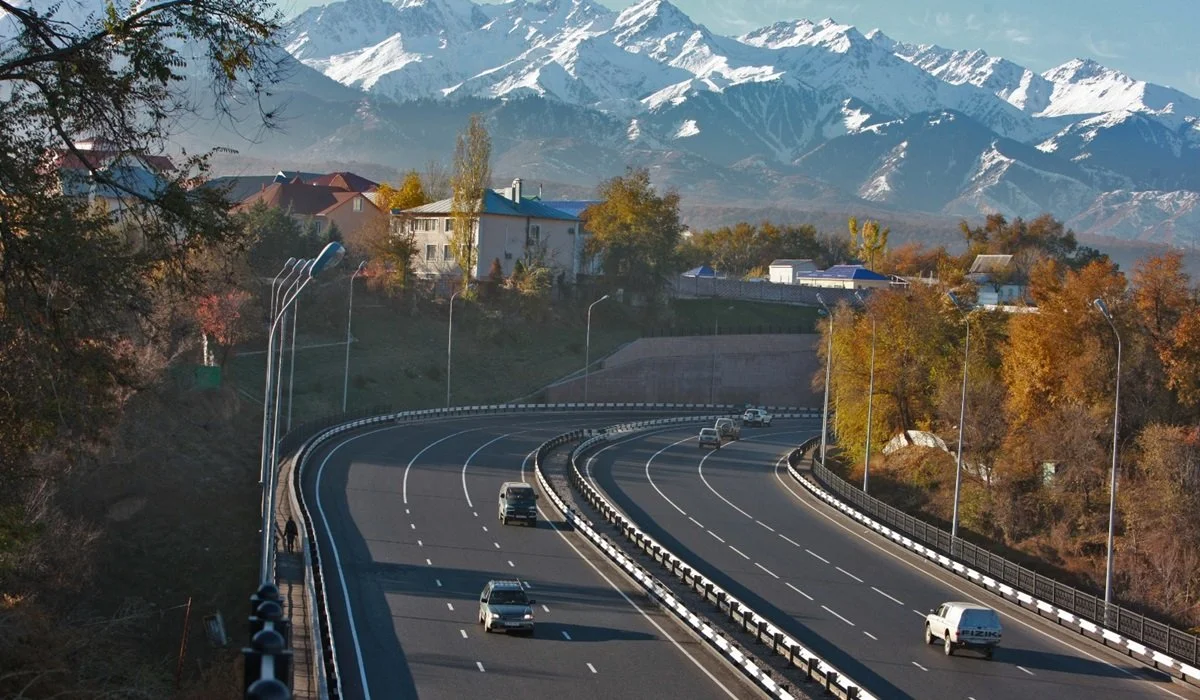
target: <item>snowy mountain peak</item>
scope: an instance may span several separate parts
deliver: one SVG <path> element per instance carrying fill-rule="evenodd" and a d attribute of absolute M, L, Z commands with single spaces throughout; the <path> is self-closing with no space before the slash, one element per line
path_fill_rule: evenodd
<path fill-rule="evenodd" d="M 778 22 L 751 32 L 738 38 L 742 43 L 757 47 L 772 49 L 781 49 L 808 46 L 822 47 L 838 53 L 846 53 L 853 45 L 863 43 L 868 40 L 851 25 L 840 24 L 831 18 L 825 18 L 815 23 L 806 19 Z"/>
<path fill-rule="evenodd" d="M 1106 67 L 1092 59 L 1077 58 L 1049 70 L 1042 74 L 1047 80 L 1056 83 L 1076 83 L 1103 79 L 1124 82 L 1134 82 L 1129 77 L 1120 72 Z"/>
<path fill-rule="evenodd" d="M 701 30 L 700 26 L 696 24 L 683 12 L 668 0 L 642 0 L 622 11 L 615 20 L 614 29 L 618 34 L 618 38 L 652 34 L 660 36 L 685 33 L 689 34 Z"/>

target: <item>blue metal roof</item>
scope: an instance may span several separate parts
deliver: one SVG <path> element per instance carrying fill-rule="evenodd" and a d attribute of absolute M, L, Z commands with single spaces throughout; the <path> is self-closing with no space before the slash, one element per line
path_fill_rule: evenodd
<path fill-rule="evenodd" d="M 825 270 L 802 272 L 796 273 L 796 279 L 847 279 L 869 281 L 890 281 L 890 278 L 867 269 L 861 265 L 834 265 Z"/>
<path fill-rule="evenodd" d="M 579 221 L 578 217 L 568 212 L 548 206 L 544 203 L 537 200 L 523 197 L 519 204 L 493 190 L 489 189 L 484 191 L 484 205 L 482 214 L 573 221 Z M 450 215 L 452 199 L 445 199 L 436 202 L 405 210 L 406 213 L 416 215 Z"/>
<path fill-rule="evenodd" d="M 601 203 L 602 200 L 542 200 L 541 203 L 546 206 L 565 212 L 576 217 L 580 216 L 584 210 L 593 205 Z"/>

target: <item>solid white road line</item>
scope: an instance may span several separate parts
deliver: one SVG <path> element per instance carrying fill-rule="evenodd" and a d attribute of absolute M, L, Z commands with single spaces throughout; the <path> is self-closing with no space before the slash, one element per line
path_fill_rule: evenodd
<path fill-rule="evenodd" d="M 755 562 L 755 566 L 759 568 L 774 578 L 779 579 L 779 576 L 774 573 L 759 563 Z"/>
<path fill-rule="evenodd" d="M 786 585 L 793 590 L 806 598 L 810 601 L 814 601 L 814 598 L 792 584 L 785 582 L 785 586 Z"/>
<path fill-rule="evenodd" d="M 485 669 L 482 663 L 482 662 L 477 661 L 476 664 L 480 673 L 485 672 Z"/>
<path fill-rule="evenodd" d="M 863 579 L 862 579 L 839 567 L 834 567 L 839 571 L 844 574 L 860 583 L 864 583 Z"/>
<path fill-rule="evenodd" d="M 598 672 L 591 662 L 590 664 L 590 662 L 586 664 L 590 671 L 594 674 L 598 673 Z"/>
<path fill-rule="evenodd" d="M 876 592 L 894 602 L 900 605 L 904 605 L 904 603 L 896 598 L 881 590 L 877 588 L 872 586 L 871 588 Z"/>
<path fill-rule="evenodd" d="M 726 541 L 722 538 L 714 533 L 711 530 L 707 530 L 708 534 L 709 534 L 720 542 L 722 543 L 726 543 Z"/>
<path fill-rule="evenodd" d="M 680 444 L 698 439 L 694 436 L 689 437 L 679 440 L 664 447 L 656 452 L 646 461 L 644 470 L 646 478 L 650 484 L 659 495 L 681 514 L 686 516 L 688 514 L 668 497 L 664 493 L 656 484 L 650 474 L 650 468 L 653 461 L 661 454 L 667 450 Z"/>
<path fill-rule="evenodd" d="M 468 507 L 472 508 L 474 507 L 468 490 L 466 476 L 469 465 L 473 458 L 486 448 L 491 445 L 502 440 L 518 434 L 530 432 L 528 429 L 521 431 L 516 431 L 501 435 L 487 442 L 480 446 L 467 457 L 463 464 L 461 474 L 462 486 Z M 478 517 L 477 512 L 474 516 Z"/>
<path fill-rule="evenodd" d="M 781 460 L 776 466 L 775 475 L 778 481 L 803 505 L 845 531 L 852 534 L 878 550 L 927 577 L 982 605 L 989 605 L 985 601 L 960 586 L 942 579 L 844 524 L 834 517 L 813 506 L 804 498 L 781 476 L 781 472 L 786 473 L 786 469 L 780 470 Z M 1132 672 L 1043 630 L 1005 610 L 997 609 L 998 613 L 1032 631 L 1064 646 L 1079 654 L 1117 670 L 1135 680 L 1143 680 Z M 1185 700 L 1184 696 L 1179 695 L 1155 683 L 1151 687 L 1180 700 Z M 912 611 L 923 618 L 927 615 L 915 609 Z"/>
<path fill-rule="evenodd" d="M 748 518 L 753 519 L 751 515 L 734 504 L 713 488 L 704 475 L 703 470 L 704 462 L 718 451 L 710 451 L 701 458 L 698 465 L 698 473 L 702 481 L 711 492 L 731 507 Z"/>
<path fill-rule="evenodd" d="M 588 482 L 595 486 L 591 471 L 592 462 L 601 454 L 606 451 L 615 447 L 637 440 L 667 432 L 678 430 L 678 426 L 671 426 L 671 427 L 655 429 L 650 431 L 640 432 L 631 437 L 624 438 L 610 444 L 591 454 L 585 463 L 585 475 Z"/>
<path fill-rule="evenodd" d="M 426 451 L 441 443 L 461 435 L 478 430 L 478 428 L 472 428 L 448 435 L 427 445 L 418 452 L 407 464 L 404 471 L 402 489 L 403 503 L 408 505 L 407 488 L 408 477 L 412 466 Z M 391 428 L 386 428 L 382 430 L 394 429 L 396 425 Z"/>
<path fill-rule="evenodd" d="M 815 553 L 808 549 L 804 549 L 807 553 L 816 558 L 827 564 L 830 563 L 827 559 Z"/>
<path fill-rule="evenodd" d="M 846 623 L 851 626 L 855 626 L 853 622 L 844 617 L 825 605 L 820 606 L 827 611 L 840 619 Z"/>
<path fill-rule="evenodd" d="M 731 545 L 729 545 L 729 548 L 744 558 L 749 561 L 750 557 Z"/>

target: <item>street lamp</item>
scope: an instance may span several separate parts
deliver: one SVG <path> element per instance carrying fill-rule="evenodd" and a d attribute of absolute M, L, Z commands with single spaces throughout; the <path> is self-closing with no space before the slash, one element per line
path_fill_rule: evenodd
<path fill-rule="evenodd" d="M 348 393 L 348 377 L 350 356 L 352 308 L 353 297 L 354 281 L 364 270 L 367 264 L 367 260 L 363 260 L 359 265 L 355 272 L 350 276 L 349 289 L 346 342 L 343 400 L 342 405 L 342 413 L 346 414 Z"/>
<path fill-rule="evenodd" d="M 876 341 L 876 320 L 874 314 L 870 312 L 866 302 L 859 292 L 855 291 L 854 295 L 864 307 L 871 321 L 871 343 L 868 398 L 868 410 L 866 426 L 866 434 L 864 464 L 863 489 L 864 493 L 868 493 L 869 475 L 869 467 L 871 444 L 873 397 L 873 387 Z"/>
<path fill-rule="evenodd" d="M 277 289 L 276 284 L 279 280 L 281 276 L 290 275 L 294 269 L 301 261 L 293 257 L 289 257 L 277 275 L 273 278 L 271 286 L 271 302 L 269 314 L 269 318 L 273 319 L 277 311 L 277 304 L 278 300 L 277 295 L 281 288 Z"/>
<path fill-rule="evenodd" d="M 606 294 L 588 306 L 587 317 L 585 347 L 585 366 L 584 389 L 584 396 L 583 398 L 585 405 L 588 400 L 588 384 L 590 369 L 590 324 L 592 311 L 593 307 L 603 301 L 608 299 L 610 295 Z"/>
<path fill-rule="evenodd" d="M 833 325 L 834 319 L 833 314 L 820 293 L 816 293 L 816 298 L 825 311 L 829 319 L 829 334 L 827 351 L 823 408 L 822 429 L 820 447 L 820 459 L 821 467 L 825 466 L 827 438 L 830 373 L 832 355 Z"/>
<path fill-rule="evenodd" d="M 467 285 L 464 289 L 457 290 L 450 296 L 449 311 L 449 325 L 448 330 L 447 353 L 446 388 L 446 407 L 449 408 L 451 399 L 451 356 L 454 300 L 464 291 L 472 289 L 471 285 Z"/>
<path fill-rule="evenodd" d="M 264 393 L 264 438 L 269 434 L 271 438 L 270 445 L 264 439 L 261 449 L 264 477 L 263 502 L 264 526 L 262 536 L 262 559 L 260 572 L 263 583 L 271 582 L 270 554 L 273 550 L 272 537 L 274 530 L 267 525 L 273 516 L 275 485 L 274 481 L 278 444 L 278 370 L 272 374 L 272 354 L 268 352 L 268 362 L 267 381 Z M 340 243 L 330 242 L 315 259 L 301 261 L 296 267 L 300 272 L 298 279 L 301 283 L 294 291 L 281 295 L 282 301 L 270 327 L 268 339 L 268 349 L 274 348 L 276 332 L 289 307 L 312 279 L 323 271 L 337 265 L 345 255 L 345 249 Z M 266 426 L 272 411 L 272 396 L 273 392 L 275 417 L 269 430 Z"/>
<path fill-rule="evenodd" d="M 969 312 L 964 312 L 959 300 L 951 291 L 946 294 L 954 305 L 956 309 L 962 312 L 966 328 L 966 338 L 964 347 L 963 372 L 956 464 L 956 472 L 952 521 L 952 542 L 957 536 L 959 516 L 959 503 L 962 473 L 962 449 L 965 418 L 966 396 L 968 372 L 969 342 L 970 337 Z"/>
<path fill-rule="evenodd" d="M 1114 320 L 1105 302 L 1100 298 L 1096 298 L 1092 303 L 1108 322 L 1113 331 L 1117 344 L 1116 384 L 1114 402 L 1112 457 L 1112 465 L 1110 483 L 1110 501 L 1109 522 L 1107 542 L 1107 556 L 1105 586 L 1105 618 L 1107 622 L 1112 596 L 1114 536 L 1117 482 L 1119 409 L 1120 369 L 1122 348 L 1120 337 L 1115 325 Z"/>
<path fill-rule="evenodd" d="M 268 392 L 272 384 L 273 371 L 277 364 L 282 363 L 282 347 L 277 352 L 274 342 L 274 336 L 269 334 L 269 341 L 267 351 L 266 373 L 264 381 L 264 412 L 263 421 L 262 444 L 266 445 L 270 436 L 270 417 L 271 405 Z M 276 291 L 275 280 L 272 281 L 272 299 L 269 319 L 273 324 L 280 316 L 279 302 L 284 294 L 284 290 L 293 274 L 297 274 L 297 279 L 303 276 L 304 270 L 311 261 L 306 259 L 289 258 L 280 274 L 284 275 L 278 286 L 278 295 Z M 264 451 L 264 456 L 261 464 L 259 484 L 262 484 L 267 475 L 267 462 Z M 275 279 L 280 279 L 278 274 Z"/>

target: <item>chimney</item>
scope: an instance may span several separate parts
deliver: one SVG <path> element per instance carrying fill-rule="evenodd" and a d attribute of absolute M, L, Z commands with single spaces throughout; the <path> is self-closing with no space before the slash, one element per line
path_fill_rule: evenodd
<path fill-rule="evenodd" d="M 542 199 L 543 195 L 543 188 L 541 183 L 539 183 L 538 190 L 538 198 L 539 202 Z"/>
<path fill-rule="evenodd" d="M 520 204 L 522 196 L 522 180 L 519 178 L 515 178 L 512 183 L 512 201 L 515 203 Z"/>

